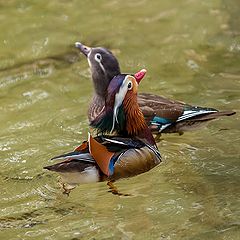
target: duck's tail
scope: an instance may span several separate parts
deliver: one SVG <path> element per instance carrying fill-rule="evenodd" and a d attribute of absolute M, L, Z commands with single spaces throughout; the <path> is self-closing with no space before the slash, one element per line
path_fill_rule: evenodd
<path fill-rule="evenodd" d="M 170 133 L 177 132 L 180 134 L 181 134 L 186 131 L 191 131 L 202 126 L 203 126 L 210 121 L 217 119 L 220 117 L 225 116 L 230 116 L 236 114 L 236 112 L 232 111 L 216 111 L 214 112 L 210 112 L 197 115 L 180 121 L 170 125 L 171 124 L 161 131 L 163 133 Z"/>
<path fill-rule="evenodd" d="M 230 116 L 236 114 L 236 112 L 232 111 L 218 111 L 220 112 L 206 113 L 208 114 L 199 115 L 188 120 L 195 121 L 208 121 L 216 119 L 222 116 Z"/>

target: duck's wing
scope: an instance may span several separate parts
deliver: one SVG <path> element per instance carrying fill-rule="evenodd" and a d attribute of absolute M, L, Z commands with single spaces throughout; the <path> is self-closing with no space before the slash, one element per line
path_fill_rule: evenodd
<path fill-rule="evenodd" d="M 217 118 L 221 116 L 230 116 L 236 113 L 232 111 L 224 111 L 220 112 L 216 109 L 212 108 L 208 108 L 190 105 L 183 102 L 172 100 L 167 99 L 163 97 L 152 94 L 143 93 L 139 95 L 138 101 L 141 108 L 151 130 L 156 133 L 161 132 L 165 133 L 186 131 L 198 126 L 203 122 L 209 121 Z"/>
<path fill-rule="evenodd" d="M 109 177 L 113 176 L 115 171 L 115 164 L 121 167 L 121 171 L 123 174 L 125 170 L 127 176 L 129 172 L 127 166 L 129 163 L 124 168 L 124 159 L 129 159 L 131 155 L 135 158 L 132 159 L 133 162 L 143 162 L 149 158 L 149 160 L 153 161 L 153 159 L 158 159 L 157 162 L 161 162 L 161 157 L 159 152 L 157 148 L 148 144 L 144 142 L 140 139 L 129 138 L 125 138 L 116 136 L 101 136 L 97 138 L 93 138 L 89 134 L 89 147 L 91 155 L 92 155 L 102 172 Z M 130 165 L 134 165 L 132 162 Z M 137 168 L 135 172 L 138 172 Z M 119 161 L 121 164 L 119 165 Z"/>
<path fill-rule="evenodd" d="M 101 141 L 104 146 L 111 152 L 120 152 L 126 149 L 135 148 L 140 148 L 146 145 L 142 140 L 134 138 L 130 138 L 117 136 L 101 136 Z"/>
<path fill-rule="evenodd" d="M 92 159 L 91 161 L 87 160 L 85 159 L 87 158 L 78 158 L 80 157 L 74 158 L 69 158 L 59 163 L 43 167 L 43 168 L 51 171 L 60 172 L 83 172 L 86 168 L 96 166 L 96 164 L 94 160 L 90 154 L 87 155 L 88 159 Z"/>
<path fill-rule="evenodd" d="M 74 151 L 66 153 L 56 156 L 50 159 L 53 160 L 66 160 L 73 159 L 81 161 L 90 162 L 95 162 L 91 155 L 89 153 L 89 148 L 88 143 L 89 142 L 85 141 L 83 143 L 75 148 Z"/>
<path fill-rule="evenodd" d="M 91 166 L 95 166 L 96 164 L 95 160 L 89 152 L 88 144 L 85 140 L 84 142 L 72 151 L 64 154 L 53 157 L 51 160 L 61 160 L 62 162 L 44 167 L 44 169 L 47 169 L 51 171 L 62 172 L 81 172 L 85 169 Z"/>

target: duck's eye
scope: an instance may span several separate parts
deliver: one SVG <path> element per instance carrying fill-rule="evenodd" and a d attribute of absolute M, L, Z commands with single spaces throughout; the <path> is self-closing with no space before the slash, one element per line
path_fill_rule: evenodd
<path fill-rule="evenodd" d="M 129 82 L 128 85 L 128 90 L 131 90 L 132 88 L 132 82 Z"/>
<path fill-rule="evenodd" d="M 99 62 L 102 60 L 102 57 L 100 53 L 96 53 L 98 54 L 95 54 L 95 59 L 98 63 Z"/>

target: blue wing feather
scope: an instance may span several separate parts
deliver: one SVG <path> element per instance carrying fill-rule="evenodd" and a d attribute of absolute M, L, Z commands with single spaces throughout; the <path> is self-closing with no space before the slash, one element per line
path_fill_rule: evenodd
<path fill-rule="evenodd" d="M 197 116 L 209 114 L 213 113 L 218 112 L 218 110 L 211 108 L 206 108 L 198 107 L 187 105 L 185 105 L 184 109 L 181 115 L 175 120 L 170 120 L 170 119 L 158 116 L 156 116 L 152 119 L 151 124 L 156 125 L 159 127 L 159 132 L 163 131 L 165 129 L 170 126 L 182 121 L 189 120 Z"/>

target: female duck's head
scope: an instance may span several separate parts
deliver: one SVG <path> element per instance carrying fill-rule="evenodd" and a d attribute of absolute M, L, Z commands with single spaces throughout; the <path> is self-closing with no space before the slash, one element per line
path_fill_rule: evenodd
<path fill-rule="evenodd" d="M 94 86 L 96 93 L 100 96 L 105 97 L 108 86 L 113 77 L 119 74 L 120 74 L 120 69 L 118 61 L 114 55 L 113 56 L 112 52 L 107 49 L 100 47 L 92 48 L 82 44 L 83 43 L 77 42 L 76 41 L 75 45 L 86 57 L 88 61 L 89 65 L 91 69 L 92 78 Z"/>

